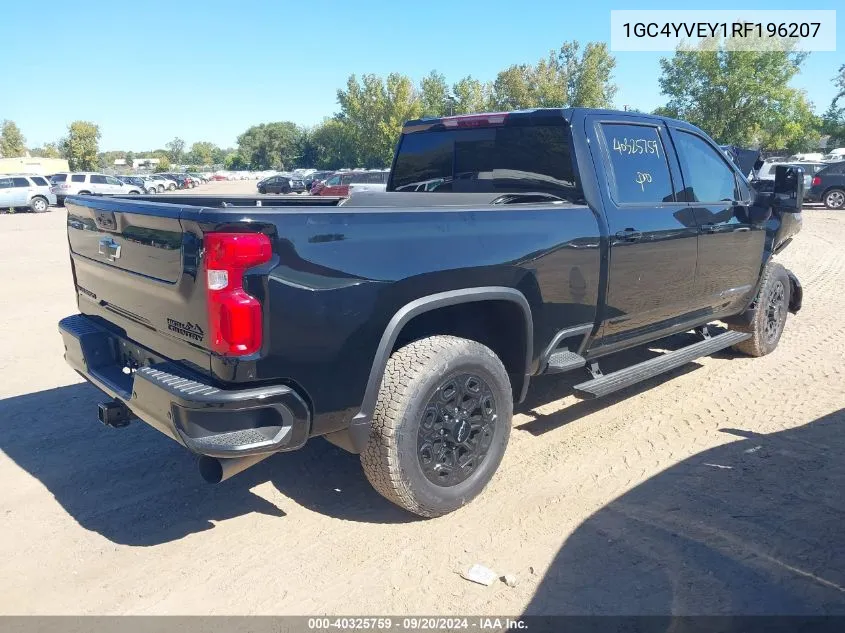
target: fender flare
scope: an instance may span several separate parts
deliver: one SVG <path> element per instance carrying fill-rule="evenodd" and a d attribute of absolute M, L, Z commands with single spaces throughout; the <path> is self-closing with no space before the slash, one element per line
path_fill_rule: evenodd
<path fill-rule="evenodd" d="M 525 358 L 523 396 L 527 388 L 533 357 L 533 322 L 531 308 L 525 296 L 518 290 L 502 286 L 488 286 L 448 291 L 425 296 L 406 304 L 396 312 L 387 325 L 383 333 L 374 357 L 360 410 L 350 422 L 349 435 L 356 452 L 361 453 L 365 450 L 369 438 L 370 426 L 386 365 L 394 345 L 402 329 L 411 319 L 424 313 L 444 307 L 466 303 L 473 303 L 483 301 L 509 301 L 518 305 L 522 309 L 525 326 L 526 348 Z"/>

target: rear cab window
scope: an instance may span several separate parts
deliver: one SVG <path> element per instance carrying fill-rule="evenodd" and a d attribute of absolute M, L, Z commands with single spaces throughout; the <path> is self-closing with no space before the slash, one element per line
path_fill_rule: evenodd
<path fill-rule="evenodd" d="M 48 185 L 47 181 L 43 178 L 38 176 L 34 176 L 29 179 L 37 186 L 46 186 Z"/>
<path fill-rule="evenodd" d="M 613 199 L 616 204 L 658 203 L 674 202 L 673 185 L 666 152 L 659 129 L 655 125 L 601 122 L 600 126 L 609 159 L 608 178 Z"/>
<path fill-rule="evenodd" d="M 387 186 L 388 191 L 420 191 L 494 193 L 499 192 L 546 192 L 574 202 L 580 202 L 583 198 L 571 150 L 569 125 L 562 117 L 532 121 L 520 117 L 506 116 L 503 124 L 484 127 L 472 126 L 448 128 L 441 124 L 422 131 L 403 133 Z"/>

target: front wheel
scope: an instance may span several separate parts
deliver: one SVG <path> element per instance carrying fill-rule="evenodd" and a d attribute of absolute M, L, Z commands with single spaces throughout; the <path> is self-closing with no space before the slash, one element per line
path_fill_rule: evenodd
<path fill-rule="evenodd" d="M 146 193 L 152 195 L 158 193 L 158 189 L 155 187 L 149 187 L 146 191 Z"/>
<path fill-rule="evenodd" d="M 751 337 L 734 346 L 736 350 L 754 357 L 764 356 L 774 351 L 778 344 L 785 325 L 789 308 L 791 285 L 789 277 L 785 268 L 777 263 L 770 262 L 766 267 L 755 304 L 754 315 L 750 325 L 731 328 L 750 333 Z"/>
<path fill-rule="evenodd" d="M 176 185 L 172 184 L 169 184 L 167 188 L 168 188 L 168 190 L 172 191 L 176 189 Z"/>
<path fill-rule="evenodd" d="M 165 187 L 162 183 L 162 185 L 158 185 L 157 188 L 159 193 L 163 193 L 165 191 Z"/>
<path fill-rule="evenodd" d="M 361 456 L 364 471 L 372 486 L 388 500 L 413 513 L 425 517 L 442 516 L 467 504 L 481 492 L 492 478 L 501 461 L 509 439 L 513 406 L 511 386 L 506 370 L 494 352 L 477 342 L 452 336 L 438 335 L 415 341 L 395 351 L 388 360 L 377 401 L 367 448 Z"/>
<path fill-rule="evenodd" d="M 825 193 L 823 200 L 825 207 L 832 210 L 839 210 L 845 208 L 845 190 L 839 189 L 833 189 Z"/>

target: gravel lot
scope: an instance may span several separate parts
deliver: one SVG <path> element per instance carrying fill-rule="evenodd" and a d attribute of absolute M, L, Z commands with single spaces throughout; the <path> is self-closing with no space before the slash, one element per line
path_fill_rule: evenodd
<path fill-rule="evenodd" d="M 216 487 L 202 483 L 190 453 L 143 423 L 121 430 L 103 428 L 95 418 L 100 395 L 64 364 L 56 321 L 76 311 L 61 208 L 48 213 L 0 216 L 0 265 L 3 271 L 0 390 L 0 612 L 8 614 L 279 614 L 694 613 L 845 613 L 845 373 L 842 368 L 845 351 L 845 215 L 817 209 L 806 211 L 803 231 L 781 257 L 805 286 L 804 310 L 789 319 L 779 350 L 762 360 L 720 353 L 599 403 L 574 400 L 565 379 L 538 378 L 517 417 L 503 466 L 487 491 L 469 507 L 439 520 L 418 521 L 382 499 L 367 484 L 356 457 L 317 439 L 295 454 L 279 455 Z M 476 562 L 519 577 L 518 587 L 472 585 L 455 573 Z M 210 183 L 193 193 L 254 192 L 255 181 Z"/>

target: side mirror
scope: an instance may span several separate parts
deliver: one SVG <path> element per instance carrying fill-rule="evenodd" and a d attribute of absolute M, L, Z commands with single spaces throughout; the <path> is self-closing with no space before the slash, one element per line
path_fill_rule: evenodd
<path fill-rule="evenodd" d="M 772 206 L 777 209 L 788 212 L 801 212 L 804 196 L 804 168 L 796 166 L 777 165 L 775 169 L 775 179 L 772 200 Z"/>

